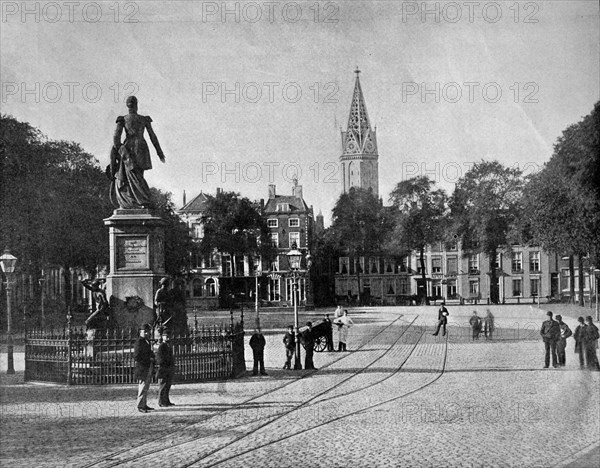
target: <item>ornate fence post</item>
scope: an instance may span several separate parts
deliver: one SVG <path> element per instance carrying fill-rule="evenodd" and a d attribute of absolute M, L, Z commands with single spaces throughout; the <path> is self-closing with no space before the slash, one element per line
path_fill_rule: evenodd
<path fill-rule="evenodd" d="M 67 385 L 71 385 L 72 381 L 72 326 L 71 319 L 72 321 L 71 309 L 72 308 L 68 307 L 67 312 Z"/>

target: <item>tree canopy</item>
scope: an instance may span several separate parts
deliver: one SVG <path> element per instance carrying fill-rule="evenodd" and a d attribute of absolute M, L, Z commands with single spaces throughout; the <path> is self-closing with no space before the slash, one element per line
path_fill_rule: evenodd
<path fill-rule="evenodd" d="M 99 264 L 108 264 L 108 233 L 103 224 L 103 219 L 110 215 L 112 210 L 108 198 L 108 184 L 97 160 L 74 142 L 48 140 L 42 133 L 27 123 L 21 122 L 3 114 L 0 118 L 0 137 L 2 157 L 0 161 L 0 241 L 2 246 L 8 246 L 18 258 L 21 270 L 33 272 L 48 264 L 55 264 L 63 266 L 79 266 L 92 270 Z"/>
<path fill-rule="evenodd" d="M 175 212 L 175 207 L 172 201 L 172 195 L 155 188 L 151 188 L 152 199 L 157 215 L 163 218 L 166 223 L 165 230 L 164 248 L 165 262 L 165 270 L 168 275 L 177 276 L 183 275 L 189 267 L 190 260 L 190 256 L 197 248 L 190 235 L 188 227 Z"/>
<path fill-rule="evenodd" d="M 526 186 L 523 204 L 523 216 L 525 225 L 531 241 L 540 244 L 546 249 L 569 255 L 589 255 L 594 265 L 599 265 L 600 254 L 600 102 L 598 102 L 591 113 L 576 124 L 569 126 L 563 133 L 555 145 L 553 155 L 540 172 L 531 176 Z"/>
<path fill-rule="evenodd" d="M 383 252 L 387 237 L 391 229 L 391 220 L 388 209 L 382 206 L 381 202 L 371 191 L 353 187 L 348 192 L 341 195 L 334 206 L 332 214 L 332 225 L 327 232 L 326 236 L 338 252 L 346 251 L 357 257 L 373 255 L 377 255 Z M 356 268 L 359 296 L 359 301 L 361 296 L 360 277 L 360 268 Z"/>
<path fill-rule="evenodd" d="M 477 163 L 458 181 L 454 192 L 450 199 L 450 218 L 454 232 L 462 243 L 463 247 L 475 251 L 485 253 L 489 259 L 492 288 L 490 294 L 493 302 L 497 302 L 499 293 L 496 287 L 496 269 L 495 264 L 498 249 L 505 247 L 510 247 L 511 241 L 510 235 L 514 230 L 515 223 L 517 222 L 523 189 L 523 180 L 519 169 L 506 167 L 497 161 L 482 161 Z"/>
<path fill-rule="evenodd" d="M 422 301 L 427 302 L 426 293 L 426 272 L 424 254 L 426 246 L 442 240 L 445 234 L 447 203 L 448 198 L 445 192 L 440 189 L 434 190 L 435 183 L 426 176 L 421 176 L 399 182 L 389 196 L 393 207 L 394 227 L 388 243 L 388 251 L 398 254 L 414 250 L 419 252 L 423 287 L 418 290 Z"/>
<path fill-rule="evenodd" d="M 235 256 L 254 255 L 262 257 L 266 260 L 270 260 L 275 254 L 269 236 L 270 231 L 267 226 L 266 221 L 262 218 L 259 204 L 239 195 L 238 193 L 221 191 L 214 196 L 208 195 L 202 220 L 204 228 L 204 236 L 200 244 L 200 250 L 203 255 L 211 255 L 215 250 Z"/>

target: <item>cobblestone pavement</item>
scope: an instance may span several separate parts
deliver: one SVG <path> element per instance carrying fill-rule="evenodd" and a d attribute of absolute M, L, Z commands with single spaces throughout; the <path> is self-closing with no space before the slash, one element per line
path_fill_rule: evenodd
<path fill-rule="evenodd" d="M 528 467 L 566 466 L 576 468 L 598 466 L 600 434 L 600 373 L 579 370 L 570 339 L 566 369 L 543 369 L 543 347 L 538 330 L 545 317 L 545 308 L 522 306 L 489 307 L 496 317 L 497 330 L 493 340 L 472 341 L 468 320 L 474 309 L 482 316 L 488 306 L 451 307 L 448 337 L 431 337 L 438 307 L 368 309 L 352 315 L 356 324 L 350 331 L 349 353 L 316 353 L 317 372 L 280 370 L 284 360 L 280 333 L 267 336 L 267 377 L 248 377 L 233 381 L 174 386 L 172 397 L 179 406 L 146 414 L 135 413 L 134 386 L 74 388 L 24 384 L 4 376 L 0 382 L 1 402 L 0 465 L 5 466 L 162 466 L 283 467 L 301 465 L 308 467 L 487 466 Z M 564 320 L 574 329 L 574 318 Z"/>

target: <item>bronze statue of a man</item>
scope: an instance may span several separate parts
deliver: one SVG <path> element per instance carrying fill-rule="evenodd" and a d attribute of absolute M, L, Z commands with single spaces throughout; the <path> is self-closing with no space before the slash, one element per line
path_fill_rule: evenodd
<path fill-rule="evenodd" d="M 114 137 L 109 174 L 112 180 L 110 195 L 111 201 L 115 207 L 127 209 L 151 208 L 151 198 L 150 189 L 144 177 L 144 171 L 152 168 L 149 148 L 144 138 L 144 133 L 146 129 L 161 161 L 165 163 L 165 157 L 151 125 L 152 119 L 148 116 L 142 116 L 137 113 L 138 103 L 136 96 L 129 96 L 126 101 L 129 112 L 124 116 L 119 116 L 116 121 L 117 125 Z M 125 133 L 125 140 L 121 143 L 121 136 L 124 129 Z"/>

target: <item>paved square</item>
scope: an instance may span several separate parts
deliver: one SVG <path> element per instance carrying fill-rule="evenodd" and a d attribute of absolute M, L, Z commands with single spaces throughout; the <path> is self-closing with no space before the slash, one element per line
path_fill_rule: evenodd
<path fill-rule="evenodd" d="M 1 466 L 174 466 L 285 467 L 289 466 L 330 467 L 409 467 L 470 466 L 543 467 L 560 466 L 579 467 L 598 466 L 600 434 L 600 372 L 580 371 L 570 339 L 565 369 L 543 369 L 543 346 L 538 332 L 546 310 L 528 306 L 489 306 L 495 316 L 497 329 L 493 339 L 472 341 L 468 320 L 473 310 L 484 316 L 487 306 L 450 307 L 448 335 L 432 337 L 438 307 L 365 308 L 351 312 L 356 325 L 349 331 L 348 352 L 316 353 L 317 372 L 283 370 L 282 329 L 268 332 L 265 365 L 270 376 L 175 386 L 171 395 L 178 406 L 145 414 L 135 412 L 135 387 L 70 387 L 28 384 L 2 376 Z M 564 311 L 565 321 L 574 329 L 574 314 Z M 157 388 L 151 388 L 151 402 L 156 399 Z"/>

